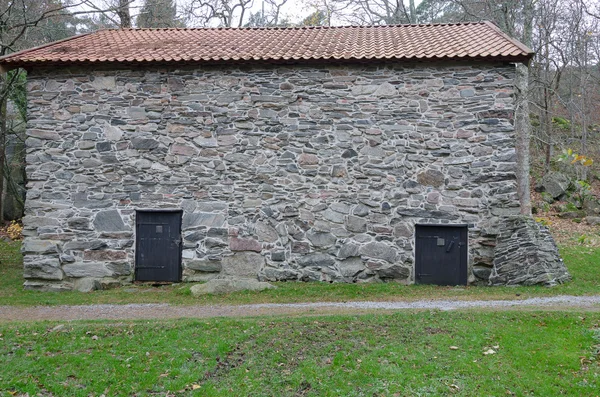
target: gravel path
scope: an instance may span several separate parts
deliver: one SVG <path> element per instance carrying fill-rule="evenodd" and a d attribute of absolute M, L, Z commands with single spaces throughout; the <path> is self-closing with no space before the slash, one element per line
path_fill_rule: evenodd
<path fill-rule="evenodd" d="M 423 300 L 408 302 L 331 302 L 272 304 L 260 304 L 229 306 L 222 305 L 192 306 L 178 306 L 166 304 L 146 304 L 63 306 L 46 306 L 26 307 L 0 306 L 0 321 L 81 320 L 109 319 L 111 320 L 142 319 L 183 318 L 240 317 L 272 315 L 329 314 L 359 313 L 386 310 L 412 310 L 425 309 L 454 310 L 480 308 L 502 309 L 525 308 L 600 310 L 600 296 L 558 296 L 517 300 Z"/>

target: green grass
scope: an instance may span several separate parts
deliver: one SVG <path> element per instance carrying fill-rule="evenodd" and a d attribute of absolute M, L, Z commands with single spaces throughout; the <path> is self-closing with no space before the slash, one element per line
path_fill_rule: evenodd
<path fill-rule="evenodd" d="M 195 299 L 189 292 L 190 284 L 182 284 L 160 287 L 138 286 L 128 286 L 118 289 L 88 293 L 71 292 L 53 293 L 23 290 L 22 263 L 18 242 L 8 242 L 0 241 L 0 305 L 5 304 L 24 306 L 42 305 L 113 303 L 153 303 L 158 302 L 176 304 L 232 304 L 286 302 L 371 300 L 407 300 L 444 298 L 467 299 L 519 299 L 536 296 L 573 295 L 587 295 L 600 294 L 600 248 L 591 248 L 580 246 L 563 247 L 561 251 L 566 264 L 573 278 L 572 282 L 554 288 L 538 287 L 498 287 L 472 286 L 460 288 L 417 285 L 405 286 L 395 283 L 361 284 L 336 284 L 291 282 L 277 283 L 278 289 L 259 292 L 243 292 L 220 296 L 209 296 Z"/>
<path fill-rule="evenodd" d="M 113 323 L 87 322 L 59 323 L 16 323 L 0 325 L 0 395 L 78 396 L 151 396 L 505 396 L 595 396 L 600 388 L 600 368 L 598 361 L 600 313 L 520 312 L 450 312 L 424 311 L 378 315 L 289 318 L 183 320 Z M 482 353 L 491 348 L 497 352 L 486 356 Z"/>

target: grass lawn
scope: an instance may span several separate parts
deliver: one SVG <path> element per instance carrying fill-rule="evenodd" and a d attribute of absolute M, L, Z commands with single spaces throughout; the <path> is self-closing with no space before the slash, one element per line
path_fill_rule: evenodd
<path fill-rule="evenodd" d="M 364 284 L 337 284 L 289 282 L 285 283 L 276 283 L 278 289 L 259 292 L 245 292 L 226 295 L 195 298 L 189 292 L 190 284 L 180 284 L 160 287 L 138 286 L 128 286 L 112 290 L 87 293 L 72 292 L 52 293 L 23 290 L 22 261 L 19 251 L 20 243 L 0 241 L 0 305 L 48 305 L 71 304 L 116 303 L 136 303 L 209 304 L 279 303 L 288 302 L 369 300 L 404 300 L 453 298 L 454 299 L 518 299 L 536 296 L 571 295 L 585 295 L 600 294 L 600 247 L 591 248 L 582 246 L 562 247 L 561 252 L 573 278 L 572 282 L 554 288 L 538 287 L 498 287 L 472 286 L 459 288 L 417 285 L 405 286 L 394 283 Z"/>
<path fill-rule="evenodd" d="M 600 313 L 522 312 L 450 312 L 425 311 L 378 315 L 281 318 L 186 320 L 139 322 L 12 323 L 0 325 L 0 394 L 40 396 L 148 396 L 505 396 L 597 396 L 600 389 L 600 367 L 597 360 L 600 347 Z"/>

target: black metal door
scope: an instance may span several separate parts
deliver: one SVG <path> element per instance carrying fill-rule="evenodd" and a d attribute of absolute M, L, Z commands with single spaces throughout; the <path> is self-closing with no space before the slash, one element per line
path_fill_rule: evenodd
<path fill-rule="evenodd" d="M 467 227 L 462 225 L 416 225 L 415 261 L 415 282 L 419 284 L 452 285 L 467 285 L 467 256 L 468 238 Z"/>
<path fill-rule="evenodd" d="M 178 282 L 181 278 L 181 211 L 136 211 L 136 258 L 135 277 L 137 281 L 157 281 Z"/>

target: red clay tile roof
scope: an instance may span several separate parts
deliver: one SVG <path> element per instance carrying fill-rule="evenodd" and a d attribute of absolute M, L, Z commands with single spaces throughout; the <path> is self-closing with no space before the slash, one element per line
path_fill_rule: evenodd
<path fill-rule="evenodd" d="M 224 28 L 104 30 L 74 37 L 12 54 L 0 59 L 0 66 L 7 68 L 19 66 L 26 67 L 41 64 L 101 63 L 196 62 L 335 60 L 369 60 L 386 59 L 403 60 L 444 59 L 481 59 L 515 61 L 523 61 L 534 55 L 529 48 L 510 38 L 489 22 L 459 24 L 325 27 L 275 28 Z"/>

